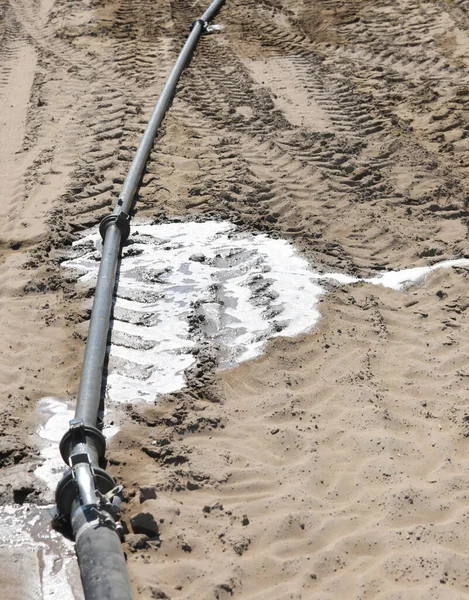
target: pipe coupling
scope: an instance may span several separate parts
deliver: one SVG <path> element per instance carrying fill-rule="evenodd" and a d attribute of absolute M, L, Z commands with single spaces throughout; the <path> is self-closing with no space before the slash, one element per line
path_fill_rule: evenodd
<path fill-rule="evenodd" d="M 190 31 L 192 31 L 197 23 L 200 23 L 202 27 L 202 32 L 205 32 L 208 24 L 205 20 L 201 19 L 197 19 L 192 22 L 190 26 Z"/>
<path fill-rule="evenodd" d="M 57 513 L 55 517 L 56 524 L 63 524 L 69 522 L 73 511 L 74 503 L 78 501 L 79 506 L 96 506 L 100 508 L 104 508 L 102 499 L 107 497 L 116 490 L 116 484 L 114 480 L 105 470 L 98 467 L 93 467 L 86 463 L 79 463 L 65 472 L 56 489 L 56 498 Z M 118 515 L 112 515 L 115 519 Z"/>
<path fill-rule="evenodd" d="M 71 456 L 78 447 L 82 449 L 86 446 L 88 451 L 90 448 L 96 452 L 98 463 L 103 461 L 105 455 L 106 443 L 104 436 L 97 428 L 85 425 L 82 419 L 71 419 L 69 429 L 63 436 L 59 446 L 61 455 L 65 463 L 69 465 Z"/>
<path fill-rule="evenodd" d="M 113 214 L 108 215 L 103 218 L 100 223 L 99 227 L 99 231 L 101 236 L 104 242 L 107 229 L 112 225 L 116 225 L 121 233 L 121 244 L 129 237 L 130 231 L 130 219 L 128 214 L 121 210 L 117 215 Z"/>

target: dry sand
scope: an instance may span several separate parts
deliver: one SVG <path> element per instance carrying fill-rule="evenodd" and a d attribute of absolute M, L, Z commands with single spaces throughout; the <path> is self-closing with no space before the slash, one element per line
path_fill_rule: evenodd
<path fill-rule="evenodd" d="M 273 342 L 264 357 L 220 374 L 206 372 L 179 394 L 162 398 L 154 407 L 127 406 L 128 425 L 109 444 L 110 471 L 126 486 L 125 519 L 144 509 L 160 520 L 160 540 L 147 542 L 131 534 L 125 547 L 136 599 L 264 599 L 469 598 L 468 461 L 469 401 L 467 269 L 433 272 L 424 286 L 402 293 L 361 283 L 331 292 L 321 303 L 322 320 L 313 334 Z M 469 96 L 469 11 L 465 0 L 283 0 L 229 0 L 218 21 L 225 29 L 204 39 L 183 79 L 144 178 L 135 213 L 164 220 L 177 216 L 225 218 L 254 231 L 264 231 L 287 238 L 310 259 L 337 270 L 367 277 L 378 270 L 409 267 L 457 256 L 468 256 Z M 30 472 L 38 454 L 32 436 L 37 425 L 36 402 L 44 394 L 70 398 L 76 392 L 89 306 L 85 290 L 73 285 L 59 266 L 64 251 L 83 229 L 96 223 L 112 206 L 155 100 L 193 18 L 199 17 L 206 3 L 183 0 L 89 0 L 0 0 L 0 175 L 2 198 L 0 221 L 0 432 L 1 502 L 48 500 Z M 0 571 L 0 586 L 12 600 L 19 589 L 10 569 Z M 158 498 L 140 503 L 140 488 L 154 485 Z"/>

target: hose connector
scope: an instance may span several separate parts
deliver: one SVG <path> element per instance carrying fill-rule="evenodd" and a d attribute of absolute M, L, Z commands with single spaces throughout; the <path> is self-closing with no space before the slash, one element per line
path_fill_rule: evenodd
<path fill-rule="evenodd" d="M 107 229 L 113 224 L 117 226 L 121 233 L 121 244 L 128 239 L 130 232 L 129 215 L 123 211 L 122 211 L 117 214 L 111 214 L 104 217 L 101 221 L 99 227 L 99 231 L 101 236 L 104 242 Z"/>
<path fill-rule="evenodd" d="M 56 494 L 56 502 L 58 510 L 57 521 L 66 521 L 70 519 L 73 504 L 77 499 L 81 506 L 101 506 L 110 491 L 117 488 L 114 479 L 103 469 L 98 465 L 104 461 L 106 445 L 105 439 L 101 432 L 96 428 L 84 425 L 83 420 L 75 418 L 70 421 L 69 429 L 64 435 L 60 443 L 60 452 L 65 463 L 69 466 L 57 487 Z"/>
<path fill-rule="evenodd" d="M 192 31 L 196 25 L 196 24 L 200 23 L 202 28 L 202 32 L 205 32 L 208 24 L 205 20 L 201 19 L 197 19 L 192 22 L 190 26 L 190 31 Z"/>
<path fill-rule="evenodd" d="M 62 438 L 59 447 L 62 458 L 67 465 L 70 465 L 70 459 L 71 455 L 84 450 L 86 447 L 86 452 L 91 453 L 91 457 L 96 464 L 101 464 L 104 460 L 106 448 L 106 441 L 100 430 L 92 426 L 84 425 L 83 419 L 72 419 L 69 423 L 69 428 Z"/>

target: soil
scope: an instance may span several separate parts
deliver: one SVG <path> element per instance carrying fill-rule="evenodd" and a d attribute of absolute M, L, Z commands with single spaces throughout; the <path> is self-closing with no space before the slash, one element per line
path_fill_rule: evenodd
<path fill-rule="evenodd" d="M 467 268 L 432 272 L 424 285 L 403 293 L 362 283 L 334 290 L 321 301 L 322 318 L 315 332 L 292 339 L 278 338 L 263 357 L 227 371 L 200 370 L 190 374 L 187 388 L 152 405 L 126 405 L 127 424 L 108 446 L 109 472 L 125 485 L 124 518 L 130 530 L 133 516 L 142 511 L 159 526 L 151 537 L 132 530 L 125 548 L 136 600 L 181 599 L 469 598 L 467 514 L 469 409 Z M 228 0 L 216 22 L 222 26 L 204 37 L 180 83 L 143 178 L 134 214 L 163 222 L 177 218 L 226 219 L 243 228 L 289 239 L 310 261 L 353 275 L 370 276 L 378 271 L 427 265 L 447 258 L 468 256 L 469 100 L 469 9 L 465 0 L 263 0 Z M 30 467 L 38 462 L 36 404 L 43 395 L 72 399 L 76 393 L 90 309 L 90 289 L 77 285 L 60 265 L 74 240 L 108 213 L 115 202 L 146 122 L 193 19 L 200 17 L 206 4 L 185 0 L 37 0 L 0 0 L 0 176 L 3 209 L 0 215 L 0 503 L 47 502 L 47 493 L 34 483 Z"/>

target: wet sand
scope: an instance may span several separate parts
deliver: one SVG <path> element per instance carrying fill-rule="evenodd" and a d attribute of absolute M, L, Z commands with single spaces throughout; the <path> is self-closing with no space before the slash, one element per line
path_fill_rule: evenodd
<path fill-rule="evenodd" d="M 125 548 L 136 599 L 188 599 L 464 598 L 469 595 L 466 518 L 467 494 L 468 377 L 467 268 L 431 272 L 424 284 L 403 292 L 361 282 L 329 291 L 320 303 L 321 320 L 311 334 L 271 341 L 264 356 L 227 371 L 203 371 L 190 377 L 184 391 L 162 396 L 154 405 L 125 405 L 125 425 L 109 444 L 110 472 L 126 486 L 125 520 L 143 509 L 159 520 L 159 537 L 148 540 L 130 532 Z M 467 215 L 469 148 L 467 135 L 469 14 L 464 2 L 386 0 L 251 2 L 231 0 L 216 21 L 224 28 L 205 37 L 181 83 L 145 175 L 135 214 L 163 223 L 178 218 L 227 220 L 247 231 L 268 233 L 291 241 L 306 259 L 326 269 L 368 279 L 382 271 L 429 265 L 441 260 L 468 256 Z M 201 2 L 79 2 L 10 0 L 3 2 L 0 26 L 1 179 L 3 207 L 0 217 L 0 433 L 0 502 L 48 503 L 51 495 L 30 471 L 40 461 L 36 404 L 45 395 L 74 401 L 90 309 L 89 287 L 77 284 L 60 265 L 81 232 L 97 223 L 113 204 L 155 100 L 191 22 L 204 10 Z M 143 486 L 153 486 L 157 498 L 141 502 Z M 1 577 L 13 587 L 10 568 Z"/>

